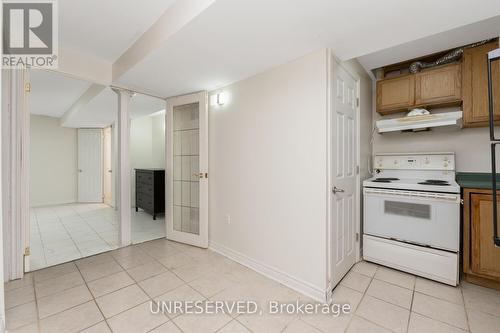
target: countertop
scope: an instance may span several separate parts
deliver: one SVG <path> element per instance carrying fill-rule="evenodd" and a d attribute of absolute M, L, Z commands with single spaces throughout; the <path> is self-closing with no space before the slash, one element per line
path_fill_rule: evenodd
<path fill-rule="evenodd" d="M 491 173 L 476 173 L 460 172 L 456 174 L 456 180 L 459 185 L 463 188 L 491 189 Z M 497 189 L 500 189 L 500 174 L 497 174 Z"/>

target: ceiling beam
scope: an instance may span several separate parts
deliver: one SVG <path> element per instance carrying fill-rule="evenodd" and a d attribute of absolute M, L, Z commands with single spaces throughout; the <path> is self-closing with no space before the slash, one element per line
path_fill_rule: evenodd
<path fill-rule="evenodd" d="M 214 0 L 179 0 L 172 6 L 128 49 L 116 60 L 112 66 L 112 77 L 114 82 L 124 74 L 131 68 L 145 58 L 150 52 L 164 44 L 170 38 L 216 1 Z"/>
<path fill-rule="evenodd" d="M 69 122 L 74 118 L 76 114 L 82 110 L 89 102 L 103 91 L 107 87 L 104 85 L 96 84 L 92 84 L 72 105 L 64 114 L 60 119 L 60 123 L 62 127 L 67 127 Z"/>

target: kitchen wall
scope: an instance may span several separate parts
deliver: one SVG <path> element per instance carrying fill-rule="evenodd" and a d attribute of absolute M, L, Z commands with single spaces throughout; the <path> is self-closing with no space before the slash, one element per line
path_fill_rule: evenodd
<path fill-rule="evenodd" d="M 456 152 L 456 167 L 458 172 L 490 172 L 491 168 L 490 163 L 489 129 L 487 127 L 479 128 L 467 128 L 461 129 L 449 127 L 444 127 L 440 128 L 435 128 L 428 132 L 406 133 L 397 132 L 374 135 L 373 149 L 375 153 L 400 152 Z M 435 111 L 450 111 L 459 110 L 459 108 L 449 108 Z M 381 119 L 381 116 L 374 110 L 374 120 Z"/>
<path fill-rule="evenodd" d="M 57 204 L 71 203 L 77 201 L 77 129 L 61 127 L 58 118 L 36 115 L 31 115 L 30 120 L 30 157 L 31 161 L 30 170 L 30 203 L 32 207 Z"/>
<path fill-rule="evenodd" d="M 327 126 L 327 88 L 326 51 L 322 50 L 223 88 L 228 95 L 229 101 L 221 107 L 211 107 L 209 113 L 210 134 L 209 143 L 210 200 L 209 211 L 211 247 L 256 265 L 262 270 L 266 270 L 319 293 L 324 293 L 326 282 L 326 236 Z"/>
<path fill-rule="evenodd" d="M 130 153 L 131 175 L 131 202 L 133 207 L 135 207 L 135 168 L 165 168 L 165 145 L 164 114 L 153 115 L 138 117 L 131 120 L 130 133 Z"/>
<path fill-rule="evenodd" d="M 308 294 L 319 297 L 324 294 L 327 286 L 327 211 L 329 186 L 327 178 L 327 127 L 327 50 L 322 50 L 210 93 L 225 91 L 229 100 L 224 106 L 211 106 L 209 112 L 210 136 L 210 195 L 209 214 L 211 247 L 258 269 Z M 372 105 L 371 80 L 356 60 L 345 64 L 347 69 L 360 76 L 362 89 L 361 98 L 362 111 L 361 126 L 363 165 L 367 165 L 371 149 L 369 143 Z M 362 167 L 363 176 L 368 175 L 367 167 Z"/>

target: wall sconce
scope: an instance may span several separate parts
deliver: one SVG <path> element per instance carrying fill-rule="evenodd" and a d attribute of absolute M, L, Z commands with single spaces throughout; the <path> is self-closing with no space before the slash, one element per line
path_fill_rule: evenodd
<path fill-rule="evenodd" d="M 228 102 L 228 93 L 226 92 L 221 92 L 211 96 L 211 103 L 209 103 L 213 106 L 222 106 Z"/>

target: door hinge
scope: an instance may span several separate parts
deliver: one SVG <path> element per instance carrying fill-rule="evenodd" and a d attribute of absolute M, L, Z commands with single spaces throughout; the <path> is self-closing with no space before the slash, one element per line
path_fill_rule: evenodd
<path fill-rule="evenodd" d="M 360 103 L 359 97 L 357 97 L 356 100 L 356 106 L 359 107 Z"/>
<path fill-rule="evenodd" d="M 29 256 L 30 254 L 30 247 L 26 247 L 24 251 L 24 256 Z"/>
<path fill-rule="evenodd" d="M 359 242 L 359 233 L 356 233 L 356 242 Z"/>
<path fill-rule="evenodd" d="M 360 167 L 358 164 L 356 167 L 356 174 L 358 174 L 359 176 L 360 172 Z"/>
<path fill-rule="evenodd" d="M 25 83 L 25 92 L 31 92 L 31 84 L 29 83 Z"/>

